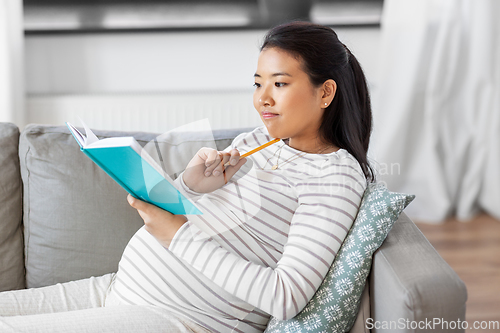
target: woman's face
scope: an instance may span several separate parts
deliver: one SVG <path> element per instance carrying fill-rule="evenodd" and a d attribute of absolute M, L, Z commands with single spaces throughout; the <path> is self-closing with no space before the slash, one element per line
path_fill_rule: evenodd
<path fill-rule="evenodd" d="M 295 58 L 288 53 L 278 48 L 269 48 L 262 51 L 259 56 L 257 68 L 255 75 L 255 89 L 253 101 L 255 109 L 259 112 L 261 118 L 272 137 L 284 139 L 289 138 L 289 145 L 294 148 L 305 151 L 313 152 L 317 148 L 318 138 L 318 131 L 321 123 L 324 110 L 324 103 L 322 99 L 323 87 L 314 87 L 310 81 L 309 77 L 303 69 L 301 61 Z"/>

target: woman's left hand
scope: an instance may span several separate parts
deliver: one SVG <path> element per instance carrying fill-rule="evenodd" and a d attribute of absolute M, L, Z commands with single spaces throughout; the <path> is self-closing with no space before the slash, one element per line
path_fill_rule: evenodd
<path fill-rule="evenodd" d="M 135 198 L 129 194 L 127 198 L 128 201 L 131 206 L 136 209 L 143 220 L 145 225 L 145 229 L 159 241 L 164 247 L 168 248 L 171 241 L 180 227 L 187 221 L 186 217 L 183 215 L 175 215 L 156 206 Z"/>

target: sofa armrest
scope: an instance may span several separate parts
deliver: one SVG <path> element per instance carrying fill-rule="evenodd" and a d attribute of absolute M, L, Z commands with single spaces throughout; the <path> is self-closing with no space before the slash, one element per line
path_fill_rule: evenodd
<path fill-rule="evenodd" d="M 373 265 L 370 279 L 371 319 L 372 332 L 386 331 L 388 325 L 392 325 L 392 332 L 406 332 L 429 331 L 433 328 L 440 332 L 457 331 L 455 326 L 460 319 L 460 325 L 465 319 L 467 293 L 465 284 L 436 251 L 412 221 L 403 213 L 395 224 L 384 243 L 374 255 Z"/>

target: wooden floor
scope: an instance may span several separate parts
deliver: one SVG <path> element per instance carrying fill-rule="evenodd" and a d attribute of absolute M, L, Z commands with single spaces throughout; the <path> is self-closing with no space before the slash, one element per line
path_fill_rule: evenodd
<path fill-rule="evenodd" d="M 455 271 L 467 286 L 468 295 L 466 319 L 470 328 L 475 321 L 495 321 L 500 322 L 500 221 L 486 215 L 481 215 L 469 222 L 461 222 L 451 219 L 440 225 L 436 225 L 421 223 L 416 223 L 420 229 L 439 253 Z M 494 330 L 469 328 L 465 332 L 500 332 L 500 329 Z"/>

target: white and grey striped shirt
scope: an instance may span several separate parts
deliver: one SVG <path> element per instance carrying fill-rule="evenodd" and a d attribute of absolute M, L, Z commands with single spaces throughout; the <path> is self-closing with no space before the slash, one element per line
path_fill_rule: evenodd
<path fill-rule="evenodd" d="M 180 228 L 168 249 L 163 248 L 143 227 L 136 233 L 127 246 L 121 259 L 113 291 L 126 303 L 160 306 L 216 332 L 263 332 L 271 315 L 284 319 L 295 317 L 312 297 L 324 278 L 356 215 L 366 184 L 365 177 L 356 159 L 344 149 L 328 154 L 304 154 L 282 143 L 278 143 L 249 157 L 245 165 L 226 186 L 211 193 L 202 195 L 190 191 L 179 176 L 176 182 L 197 204 L 205 214 L 197 216 L 188 216 L 189 221 Z M 242 154 L 270 140 L 266 128 L 261 127 L 252 132 L 239 135 L 228 149 L 237 148 Z M 271 165 L 276 163 L 279 154 L 280 168 L 271 171 Z"/>

